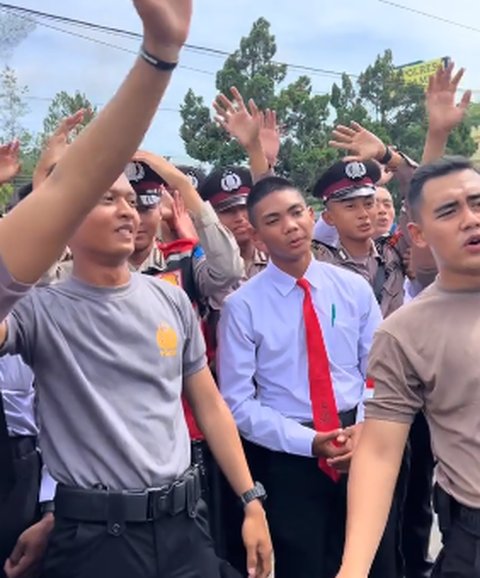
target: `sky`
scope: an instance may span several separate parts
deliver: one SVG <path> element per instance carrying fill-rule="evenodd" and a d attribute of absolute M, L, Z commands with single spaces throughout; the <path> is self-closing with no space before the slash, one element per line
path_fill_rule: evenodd
<path fill-rule="evenodd" d="M 305 0 L 194 0 L 194 14 L 189 43 L 231 52 L 236 49 L 242 36 L 247 36 L 254 21 L 262 16 L 269 20 L 276 38 L 278 50 L 276 60 L 283 62 L 354 74 L 358 74 L 374 61 L 377 55 L 391 48 L 397 65 L 449 56 L 459 65 L 468 68 L 461 87 L 475 89 L 474 98 L 480 101 L 480 61 L 477 56 L 480 39 L 480 24 L 475 31 L 475 23 L 480 22 L 480 4 L 471 0 L 458 0 L 453 4 L 446 0 L 422 0 L 421 11 L 463 25 L 458 26 L 400 8 L 399 5 L 418 11 L 419 3 L 413 0 L 388 1 L 384 0 L 347 0 L 330 2 Z M 100 106 L 108 102 L 132 64 L 139 46 L 139 41 L 39 19 L 36 28 L 10 55 L 3 55 L 1 65 L 8 64 L 14 68 L 21 83 L 29 88 L 28 103 L 30 110 L 24 121 L 25 128 L 35 132 L 40 131 L 51 98 L 60 90 L 84 92 L 93 103 Z M 180 162 L 188 161 L 179 131 L 181 122 L 179 108 L 188 89 L 192 88 L 210 104 L 215 96 L 215 72 L 222 67 L 224 58 L 184 49 L 181 62 L 142 146 Z M 9 0 L 14 5 L 137 32 L 141 32 L 141 23 L 130 0 L 83 0 L 79 3 L 55 0 Z M 314 91 L 327 92 L 339 76 L 311 73 Z M 291 69 L 287 81 L 293 81 L 302 73 Z M 78 34 L 88 38 L 75 37 L 67 32 Z"/>

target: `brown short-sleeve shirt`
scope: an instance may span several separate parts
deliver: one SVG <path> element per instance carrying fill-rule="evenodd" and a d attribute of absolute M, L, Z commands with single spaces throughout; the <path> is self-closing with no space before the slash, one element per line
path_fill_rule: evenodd
<path fill-rule="evenodd" d="M 374 398 L 366 403 L 366 418 L 393 421 L 410 424 L 418 411 L 423 409 L 430 427 L 434 454 L 438 461 L 437 479 L 442 488 L 459 502 L 480 509 L 480 368 L 479 361 L 480 327 L 480 291 L 464 292 L 448 292 L 441 289 L 437 281 L 413 301 L 393 314 L 382 324 L 375 337 L 370 356 L 368 373 L 375 383 Z"/>

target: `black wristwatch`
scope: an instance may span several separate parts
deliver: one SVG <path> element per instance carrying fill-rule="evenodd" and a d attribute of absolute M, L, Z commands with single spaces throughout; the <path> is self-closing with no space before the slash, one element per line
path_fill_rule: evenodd
<path fill-rule="evenodd" d="M 263 502 L 267 499 L 267 494 L 264 487 L 260 482 L 256 482 L 253 488 L 241 495 L 240 499 L 244 508 L 251 502 L 255 500 L 259 500 Z"/>
<path fill-rule="evenodd" d="M 43 516 L 48 513 L 54 513 L 55 509 L 54 501 L 46 501 L 41 503 L 40 504 L 40 512 L 42 516 Z"/>

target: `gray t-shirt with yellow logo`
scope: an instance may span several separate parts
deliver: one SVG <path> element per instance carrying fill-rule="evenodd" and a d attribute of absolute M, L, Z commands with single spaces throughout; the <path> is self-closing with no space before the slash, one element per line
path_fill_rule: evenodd
<path fill-rule="evenodd" d="M 73 278 L 57 285 L 33 290 L 18 302 L 8 318 L 8 337 L 0 353 L 19 353 L 34 372 L 38 394 L 38 413 L 41 432 L 40 443 L 45 462 L 54 479 L 64 484 L 87 488 L 100 484 L 112 489 L 138 489 L 159 486 L 174 480 L 188 468 L 190 461 L 190 442 L 181 402 L 183 378 L 199 371 L 206 366 L 204 341 L 189 299 L 181 289 L 153 278 L 134 273 L 128 285 L 117 288 L 104 288 L 89 286 Z"/>

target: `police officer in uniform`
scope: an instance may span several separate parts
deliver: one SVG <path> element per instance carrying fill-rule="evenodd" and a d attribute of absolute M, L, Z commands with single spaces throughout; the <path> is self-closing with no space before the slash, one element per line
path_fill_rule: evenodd
<path fill-rule="evenodd" d="M 313 242 L 314 252 L 317 259 L 341 266 L 363 276 L 371 285 L 384 317 L 388 316 L 403 304 L 403 292 L 405 275 L 403 259 L 396 245 L 400 236 L 396 235 L 383 238 L 375 242 L 373 238 L 378 210 L 375 203 L 375 184 L 380 178 L 381 174 L 378 164 L 372 161 L 362 162 L 349 162 L 339 161 L 329 168 L 317 182 L 314 188 L 314 195 L 324 201 L 326 209 L 324 217 L 327 222 L 336 227 L 339 235 L 339 245 L 335 247 L 329 246 L 317 241 Z M 398 482 L 395 497 L 382 541 L 381 555 L 376 558 L 374 565 L 374 571 L 390 576 L 401 576 L 403 569 L 400 534 L 402 509 L 406 486 L 408 460 L 406 456 Z"/>
<path fill-rule="evenodd" d="M 232 235 L 220 222 L 210 203 L 202 201 L 194 186 L 194 181 L 199 182 L 201 173 L 196 173 L 193 169 L 184 167 L 185 174 L 162 158 L 150 153 L 141 153 L 145 161 L 135 160 L 127 166 L 126 173 L 137 195 L 138 208 L 140 213 L 140 228 L 136 238 L 135 251 L 130 259 L 130 264 L 135 270 L 148 273 L 181 286 L 187 293 L 195 306 L 224 288 L 238 281 L 242 274 L 242 263 L 239 252 Z M 178 192 L 187 208 L 192 207 L 185 216 L 191 224 L 190 214 L 193 222 L 189 230 L 180 229 L 175 221 L 175 217 L 171 199 L 165 200 L 167 187 Z M 156 233 L 160 225 L 164 238 L 157 242 Z M 169 205 L 164 208 L 164 203 Z"/>
<path fill-rule="evenodd" d="M 403 305 L 403 291 L 405 275 L 403 258 L 398 246 L 401 238 L 399 234 L 382 238 L 375 243 L 373 239 L 377 210 L 375 203 L 375 184 L 380 178 L 380 169 L 375 162 L 349 162 L 339 161 L 329 168 L 316 183 L 313 194 L 325 202 L 326 210 L 323 218 L 337 229 L 340 242 L 338 246 L 329 246 L 317 241 L 314 242 L 314 253 L 318 259 L 345 267 L 362 275 L 370 284 L 380 305 L 384 318 Z"/>
<path fill-rule="evenodd" d="M 216 169 L 209 174 L 200 191 L 203 199 L 210 202 L 224 226 L 231 231 L 239 247 L 244 266 L 244 271 L 241 279 L 224 290 L 216 293 L 208 302 L 214 311 L 219 311 L 226 296 L 240 286 L 246 281 L 265 268 L 268 260 L 267 254 L 254 244 L 251 234 L 251 226 L 249 222 L 246 207 L 247 199 L 253 185 L 251 173 L 248 169 L 241 167 L 227 167 L 223 169 Z"/>

